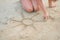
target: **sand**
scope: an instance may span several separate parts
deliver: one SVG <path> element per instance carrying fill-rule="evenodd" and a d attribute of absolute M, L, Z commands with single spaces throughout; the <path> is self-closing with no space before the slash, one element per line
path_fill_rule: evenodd
<path fill-rule="evenodd" d="M 47 0 L 44 1 L 45 4 L 46 2 L 46 7 L 49 13 L 54 19 L 53 20 L 49 19 L 48 21 L 44 21 L 43 18 L 43 12 L 37 13 L 38 12 L 29 13 L 23 10 L 21 4 L 19 0 L 0 0 L 0 40 L 60 40 L 60 3 L 59 5 L 60 0 L 58 0 L 57 5 L 57 7 L 53 8 L 48 8 L 47 1 Z"/>

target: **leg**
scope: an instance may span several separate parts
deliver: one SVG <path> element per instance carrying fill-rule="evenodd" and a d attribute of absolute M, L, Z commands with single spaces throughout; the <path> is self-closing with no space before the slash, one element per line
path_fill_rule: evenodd
<path fill-rule="evenodd" d="M 33 8 L 31 0 L 21 0 L 22 5 L 23 9 L 27 11 L 28 12 L 32 12 L 33 10 Z"/>
<path fill-rule="evenodd" d="M 49 6 L 50 8 L 52 4 L 52 0 L 48 0 L 49 4 Z"/>
<path fill-rule="evenodd" d="M 58 0 L 48 0 L 49 4 L 49 6 L 50 8 L 55 7 L 56 7 L 56 1 Z"/>
<path fill-rule="evenodd" d="M 38 10 L 37 0 L 32 0 L 32 4 L 35 12 L 36 11 Z"/>

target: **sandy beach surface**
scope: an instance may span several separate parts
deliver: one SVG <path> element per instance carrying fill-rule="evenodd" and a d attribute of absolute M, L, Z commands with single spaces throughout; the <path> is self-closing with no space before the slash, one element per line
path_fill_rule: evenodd
<path fill-rule="evenodd" d="M 0 0 L 0 40 L 60 40 L 60 0 L 57 1 L 57 6 L 54 8 L 48 8 L 48 5 L 47 2 L 48 4 L 47 0 L 43 0 L 47 9 L 49 13 L 54 19 L 51 20 L 50 18 L 48 21 L 44 21 L 43 18 L 43 12 L 37 13 L 38 12 L 29 13 L 23 10 L 21 4 L 19 0 Z"/>

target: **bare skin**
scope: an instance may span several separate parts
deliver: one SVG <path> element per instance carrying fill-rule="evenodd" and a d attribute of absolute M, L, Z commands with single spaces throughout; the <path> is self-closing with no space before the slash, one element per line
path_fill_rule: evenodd
<path fill-rule="evenodd" d="M 37 12 L 42 10 L 44 14 L 43 16 L 45 20 L 49 19 L 49 14 L 45 6 L 44 5 L 42 0 L 21 0 L 23 8 L 28 12 L 30 12 L 37 11 Z"/>
<path fill-rule="evenodd" d="M 44 14 L 44 16 L 43 16 L 45 20 L 48 20 L 49 18 L 49 14 L 45 6 L 44 5 L 42 0 L 38 0 L 38 4 L 40 8 L 41 9 L 38 11 L 42 10 Z"/>
<path fill-rule="evenodd" d="M 56 1 L 58 0 L 48 0 L 49 6 L 51 8 L 56 7 Z"/>
<path fill-rule="evenodd" d="M 23 9 L 28 12 L 32 12 L 33 10 L 33 6 L 31 0 L 20 0 L 22 5 Z"/>

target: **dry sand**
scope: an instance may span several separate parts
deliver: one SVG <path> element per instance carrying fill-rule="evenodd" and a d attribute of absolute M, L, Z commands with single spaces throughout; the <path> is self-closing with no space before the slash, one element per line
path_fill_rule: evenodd
<path fill-rule="evenodd" d="M 49 13 L 54 19 L 55 20 L 49 20 L 45 22 L 43 19 L 43 12 L 40 12 L 39 14 L 35 12 L 31 13 L 28 13 L 23 10 L 19 0 L 0 0 L 0 40 L 60 40 L 60 3 L 59 5 L 60 1 L 60 0 L 58 0 L 57 5 L 57 7 L 55 8 L 49 8 L 47 7 L 47 9 Z M 47 5 L 47 4 L 46 0 L 44 2 L 46 3 L 46 7 Z"/>

